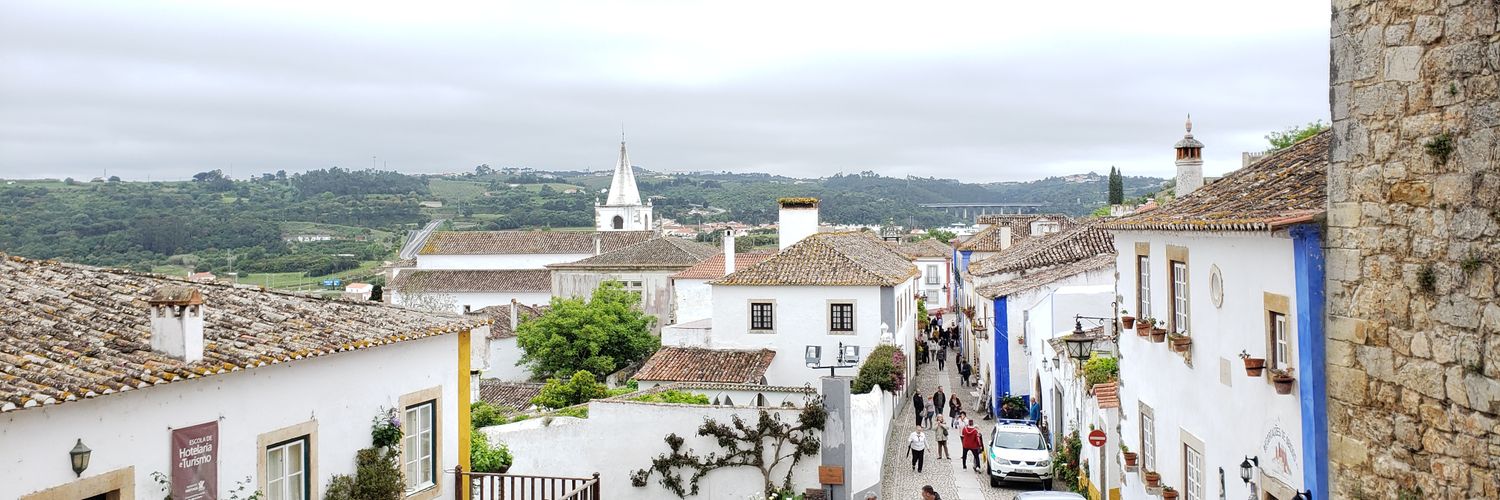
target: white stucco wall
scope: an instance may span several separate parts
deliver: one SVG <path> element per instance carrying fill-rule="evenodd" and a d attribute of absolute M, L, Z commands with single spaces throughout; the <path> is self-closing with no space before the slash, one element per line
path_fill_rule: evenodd
<path fill-rule="evenodd" d="M 672 282 L 673 290 L 675 322 L 679 324 L 712 317 L 713 312 L 711 298 L 711 288 L 705 279 L 674 279 Z"/>
<path fill-rule="evenodd" d="M 492 440 L 506 443 L 514 456 L 511 474 L 581 477 L 600 472 L 603 492 L 611 499 L 659 499 L 676 497 L 658 484 L 659 476 L 653 473 L 646 487 L 632 487 L 629 476 L 636 470 L 649 467 L 651 458 L 670 451 L 663 440 L 667 434 L 675 433 L 685 439 L 684 449 L 692 448 L 702 454 L 719 448 L 710 438 L 698 436 L 696 430 L 706 417 L 727 423 L 734 414 L 752 423 L 758 416 L 759 408 L 659 404 L 597 400 L 589 404 L 589 418 L 556 417 L 551 419 L 535 418 L 516 423 L 482 429 Z M 762 480 L 757 468 L 739 467 L 714 471 L 701 480 L 698 499 L 744 498 L 761 490 Z M 820 458 L 816 456 L 803 459 L 793 476 L 793 484 L 802 487 L 815 486 L 817 482 L 816 468 Z M 769 408 L 785 421 L 795 421 L 798 409 Z"/>
<path fill-rule="evenodd" d="M 483 269 L 487 270 L 508 269 L 544 269 L 546 265 L 573 262 L 593 256 L 593 252 L 586 253 L 524 254 L 466 255 L 424 255 L 420 254 L 416 257 L 418 269 L 465 269 L 474 270 Z"/>
<path fill-rule="evenodd" d="M 934 312 L 948 305 L 948 301 L 943 288 L 952 279 L 947 258 L 920 258 L 912 261 L 921 274 L 916 281 L 918 289 L 926 295 L 926 291 L 936 295 L 937 300 L 926 303 L 927 311 Z M 927 280 L 929 268 L 932 264 L 938 266 L 937 276 L 939 281 L 935 284 L 928 284 Z"/>
<path fill-rule="evenodd" d="M 1265 292 L 1289 297 L 1288 334 L 1292 342 L 1290 357 L 1297 360 L 1294 262 L 1292 240 L 1278 235 L 1229 235 L 1181 232 L 1119 232 L 1115 233 L 1121 254 L 1117 265 L 1120 277 L 1117 288 L 1127 309 L 1135 311 L 1135 242 L 1150 242 L 1152 306 L 1158 319 L 1167 317 L 1166 306 L 1169 295 L 1166 244 L 1188 248 L 1189 330 L 1193 335 L 1192 365 L 1185 364 L 1183 356 L 1169 351 L 1167 343 L 1152 343 L 1131 333 L 1121 337 L 1121 400 L 1126 422 L 1122 427 L 1123 440 L 1135 451 L 1140 451 L 1140 405 L 1150 405 L 1155 416 L 1156 450 L 1155 469 L 1161 472 L 1164 483 L 1183 489 L 1183 436 L 1194 436 L 1204 444 L 1206 496 L 1219 497 L 1217 467 L 1224 467 L 1231 479 L 1225 481 L 1228 498 L 1246 498 L 1251 492 L 1237 477 L 1240 462 L 1247 456 L 1259 456 L 1261 468 L 1294 488 L 1303 488 L 1299 394 L 1277 395 L 1267 376 L 1250 378 L 1237 355 L 1243 350 L 1257 357 L 1265 357 L 1267 348 Z M 1215 306 L 1210 299 L 1209 275 L 1214 264 L 1221 270 L 1224 290 L 1222 307 Z M 1148 499 L 1138 480 L 1122 488 L 1123 498 Z M 1285 471 L 1277 461 L 1277 443 L 1285 443 Z"/>
<path fill-rule="evenodd" d="M 477 310 L 485 307 L 510 304 L 512 299 L 524 305 L 545 305 L 550 302 L 551 294 L 547 292 L 462 292 L 458 293 L 438 292 L 429 292 L 434 297 L 430 300 L 435 303 L 445 303 L 451 306 L 446 311 L 460 315 L 466 312 L 465 305 L 470 310 Z M 391 290 L 391 303 L 395 305 L 413 305 L 408 303 L 410 296 L 397 290 Z"/>
<path fill-rule="evenodd" d="M 313 420 L 317 422 L 316 454 L 318 499 L 331 475 L 353 473 L 355 451 L 370 446 L 370 421 L 384 407 L 395 407 L 402 395 L 441 385 L 439 410 L 441 450 L 440 468 L 451 469 L 457 461 L 457 334 L 450 334 L 149 387 L 85 400 L 0 414 L 0 498 L 10 498 L 75 481 L 67 453 L 79 438 L 93 450 L 85 478 L 134 465 L 135 498 L 161 498 L 165 493 L 150 477 L 151 472 L 170 472 L 170 430 L 219 420 L 218 479 L 221 499 L 248 475 L 253 480 L 246 490 L 256 489 L 258 435 Z M 437 476 L 443 498 L 452 498 L 451 478 Z"/>
<path fill-rule="evenodd" d="M 517 344 L 517 338 L 513 336 L 508 338 L 496 339 L 489 341 L 489 358 L 488 367 L 483 372 L 483 377 L 516 382 L 528 381 L 531 377 L 531 373 L 525 366 L 516 366 L 523 353 Z"/>
<path fill-rule="evenodd" d="M 768 384 L 796 386 L 811 384 L 816 387 L 818 378 L 827 372 L 807 368 L 804 359 L 805 345 L 823 345 L 824 364 L 832 362 L 839 343 L 859 345 L 862 358 L 878 344 L 882 321 L 889 320 L 893 338 L 913 362 L 912 350 L 915 320 L 915 301 L 912 295 L 912 279 L 892 289 L 892 304 L 890 313 L 882 315 L 881 286 L 712 286 L 713 327 L 703 345 L 707 347 L 734 349 L 768 348 L 778 352 L 766 375 Z M 829 302 L 853 301 L 855 305 L 855 332 L 851 334 L 831 334 L 828 330 Z M 749 333 L 749 305 L 752 300 L 769 300 L 775 303 L 774 333 Z"/>
<path fill-rule="evenodd" d="M 894 415 L 899 402 L 892 394 L 877 385 L 871 392 L 864 394 L 852 394 L 850 400 L 851 426 L 851 439 L 850 443 L 853 461 L 848 472 L 850 491 L 857 494 L 853 498 L 863 500 L 863 496 L 857 495 L 869 491 L 878 492 L 885 454 L 885 445 L 888 441 Z"/>

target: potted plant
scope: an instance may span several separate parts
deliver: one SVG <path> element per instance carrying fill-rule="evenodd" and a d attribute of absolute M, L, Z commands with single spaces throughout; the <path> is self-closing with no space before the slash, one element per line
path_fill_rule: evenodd
<path fill-rule="evenodd" d="M 1150 331 L 1151 341 L 1155 343 L 1162 343 L 1166 341 L 1167 333 L 1168 333 L 1166 329 L 1155 326 L 1153 326 Z"/>
<path fill-rule="evenodd" d="M 1129 451 L 1128 447 L 1123 442 L 1120 446 L 1125 465 L 1129 469 L 1134 468 L 1137 464 L 1138 457 L 1137 453 Z"/>
<path fill-rule="evenodd" d="M 1146 471 L 1142 476 L 1145 482 L 1147 487 L 1156 487 L 1160 485 L 1160 474 L 1154 471 Z"/>
<path fill-rule="evenodd" d="M 1296 378 L 1293 376 L 1294 368 L 1279 369 L 1273 368 L 1270 371 L 1270 377 L 1275 386 L 1276 393 L 1284 395 L 1291 394 Z"/>
<path fill-rule="evenodd" d="M 1128 310 L 1122 309 L 1121 312 L 1121 319 L 1124 329 L 1133 329 L 1136 318 L 1129 313 Z"/>
<path fill-rule="evenodd" d="M 1180 333 L 1174 333 L 1169 333 L 1169 338 L 1171 341 L 1171 349 L 1175 352 L 1183 353 L 1189 350 L 1192 343 L 1192 338 L 1184 332 Z"/>
<path fill-rule="evenodd" d="M 1162 495 L 1164 500 L 1168 500 L 1178 498 L 1179 494 L 1176 490 L 1169 486 L 1164 486 L 1162 489 Z"/>
<path fill-rule="evenodd" d="M 1143 337 L 1149 337 L 1154 322 L 1154 318 L 1148 317 L 1143 317 L 1135 322 L 1135 328 L 1138 336 Z"/>
<path fill-rule="evenodd" d="M 1242 350 L 1239 356 L 1241 357 L 1244 363 L 1247 374 L 1252 377 L 1260 377 L 1265 367 L 1265 358 L 1255 358 L 1250 356 L 1247 352 Z"/>

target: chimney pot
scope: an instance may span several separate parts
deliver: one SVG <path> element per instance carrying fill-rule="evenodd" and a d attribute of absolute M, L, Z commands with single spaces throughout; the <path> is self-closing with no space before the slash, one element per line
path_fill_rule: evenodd
<path fill-rule="evenodd" d="M 515 333 L 518 326 L 518 309 L 519 305 L 517 299 L 513 298 L 511 301 L 509 312 L 509 316 L 511 332 Z"/>
<path fill-rule="evenodd" d="M 735 238 L 733 228 L 725 229 L 721 243 L 724 253 L 724 275 L 732 274 L 736 269 L 736 261 Z"/>
<path fill-rule="evenodd" d="M 778 200 L 780 206 L 778 226 L 779 242 L 779 249 L 783 250 L 801 240 L 818 232 L 819 224 L 819 216 L 818 212 L 819 200 L 815 198 L 782 198 Z"/>
<path fill-rule="evenodd" d="M 157 289 L 148 300 L 152 332 L 150 341 L 152 349 L 190 363 L 203 359 L 204 340 L 203 335 L 203 325 L 204 315 L 202 294 L 195 288 L 176 285 L 168 285 Z"/>

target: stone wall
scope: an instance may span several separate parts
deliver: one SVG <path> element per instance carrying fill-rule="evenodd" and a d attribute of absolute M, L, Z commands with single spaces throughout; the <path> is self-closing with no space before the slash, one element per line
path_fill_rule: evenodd
<path fill-rule="evenodd" d="M 1384 1 L 1333 0 L 1331 99 L 1335 136 L 1329 174 L 1327 371 L 1330 469 L 1332 498 L 1500 498 L 1500 304 L 1497 300 L 1497 276 L 1500 272 L 1500 95 L 1500 36 L 1496 36 L 1500 0 L 1430 0 Z"/>

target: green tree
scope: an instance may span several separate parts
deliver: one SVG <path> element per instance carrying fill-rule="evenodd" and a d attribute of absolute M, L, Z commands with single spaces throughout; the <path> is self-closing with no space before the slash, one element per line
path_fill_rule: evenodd
<path fill-rule="evenodd" d="M 549 379 L 537 395 L 531 400 L 532 404 L 549 409 L 558 409 L 584 403 L 594 399 L 605 397 L 608 392 L 607 386 L 598 382 L 593 374 L 585 370 L 578 370 L 567 381 L 557 378 Z"/>
<path fill-rule="evenodd" d="M 935 239 L 944 244 L 949 244 L 957 235 L 953 232 L 941 229 L 934 229 L 936 228 L 927 230 L 926 237 L 929 238 Z"/>
<path fill-rule="evenodd" d="M 536 379 L 554 377 L 583 370 L 603 376 L 649 356 L 660 346 L 660 340 L 650 332 L 656 317 L 644 313 L 637 306 L 641 298 L 637 293 L 624 290 L 619 282 L 609 281 L 602 284 L 587 302 L 580 298 L 552 298 L 549 309 L 545 314 L 520 325 L 517 334 L 517 344 L 524 352 L 518 364 L 528 365 Z"/>
<path fill-rule="evenodd" d="M 1112 166 L 1110 171 L 1108 201 L 1112 205 L 1118 205 L 1123 203 L 1124 195 L 1123 177 L 1116 167 Z"/>
<path fill-rule="evenodd" d="M 1271 146 L 1271 151 L 1282 149 L 1302 140 L 1312 136 L 1327 129 L 1329 126 L 1320 119 L 1302 126 L 1291 126 L 1282 131 L 1274 131 L 1265 136 Z"/>

